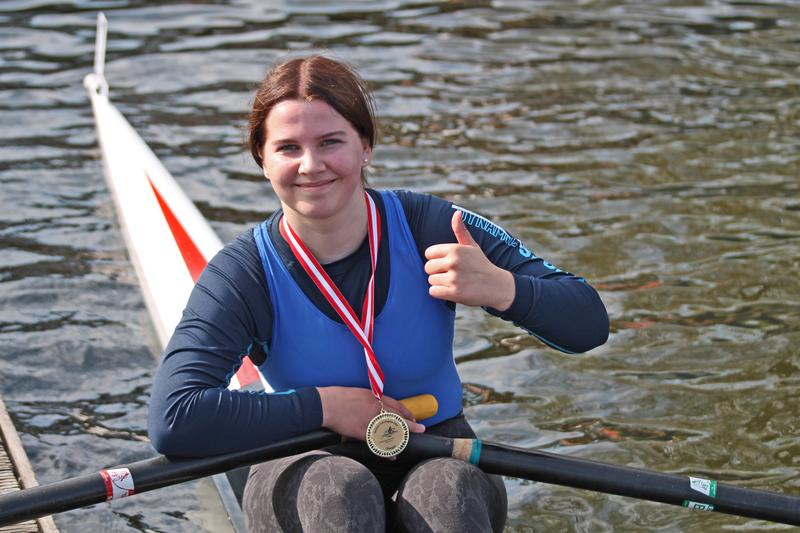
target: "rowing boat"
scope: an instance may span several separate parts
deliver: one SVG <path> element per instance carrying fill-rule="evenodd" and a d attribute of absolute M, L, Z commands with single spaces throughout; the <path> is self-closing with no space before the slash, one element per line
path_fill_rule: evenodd
<path fill-rule="evenodd" d="M 85 77 L 84 84 L 91 100 L 106 180 L 112 195 L 122 232 L 131 261 L 135 269 L 156 334 L 163 350 L 178 323 L 192 288 L 209 260 L 222 248 L 222 242 L 173 177 L 125 118 L 110 102 L 104 73 L 107 21 L 101 12 L 98 16 L 94 71 Z M 213 476 L 214 484 L 234 530 L 245 531 L 239 500 L 243 481 L 239 473 Z M 269 383 L 246 356 L 229 384 L 229 389 L 272 390 Z"/>

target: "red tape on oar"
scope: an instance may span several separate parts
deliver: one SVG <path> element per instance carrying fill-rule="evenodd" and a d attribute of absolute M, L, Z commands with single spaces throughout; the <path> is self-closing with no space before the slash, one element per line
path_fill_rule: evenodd
<path fill-rule="evenodd" d="M 102 470 L 99 472 L 105 484 L 106 490 L 106 500 L 118 499 L 125 497 L 135 495 L 135 490 L 133 478 L 128 468 L 116 468 L 118 469 Z"/>

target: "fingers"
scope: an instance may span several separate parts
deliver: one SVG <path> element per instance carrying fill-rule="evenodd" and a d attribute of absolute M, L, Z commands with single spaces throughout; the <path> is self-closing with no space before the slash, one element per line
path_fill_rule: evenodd
<path fill-rule="evenodd" d="M 428 275 L 428 283 L 433 287 L 439 286 L 442 287 L 451 287 L 457 284 L 455 282 L 456 274 L 449 271 L 445 271 L 436 274 Z"/>
<path fill-rule="evenodd" d="M 450 271 L 453 268 L 455 257 L 442 257 L 434 259 L 430 259 L 425 263 L 424 268 L 425 273 L 429 275 L 429 276 Z"/>
<path fill-rule="evenodd" d="M 452 228 L 458 243 L 462 245 L 476 246 L 477 245 L 472 236 L 464 224 L 462 217 L 462 212 L 456 209 L 451 220 L 451 226 Z"/>
<path fill-rule="evenodd" d="M 425 250 L 425 255 L 426 259 L 431 260 L 446 257 L 450 251 L 459 245 L 455 244 L 436 244 L 429 247 Z"/>
<path fill-rule="evenodd" d="M 476 249 L 468 249 L 460 245 L 448 245 L 461 248 L 460 250 L 455 249 L 445 257 L 430 260 L 425 263 L 424 270 L 428 276 L 429 292 L 433 297 L 447 299 L 455 293 L 469 286 L 470 273 L 474 271 L 475 258 L 470 257 Z"/>
<path fill-rule="evenodd" d="M 455 300 L 455 292 L 452 288 L 440 285 L 432 285 L 429 289 L 429 295 L 434 298 L 442 300 L 451 301 Z"/>
<path fill-rule="evenodd" d="M 425 426 L 417 422 L 409 409 L 404 406 L 401 402 L 387 396 L 384 396 L 382 400 L 386 409 L 395 412 L 405 418 L 408 424 L 410 432 L 421 433 L 425 431 Z"/>
<path fill-rule="evenodd" d="M 332 387 L 318 387 L 323 414 L 323 426 L 328 428 L 345 437 L 354 438 L 363 441 L 368 423 L 378 414 L 379 405 L 369 389 L 362 388 L 330 386 Z M 406 419 L 411 432 L 420 433 L 425 431 L 425 426 L 416 422 L 412 413 L 400 402 L 387 396 L 383 396 L 383 403 L 386 410 L 394 412 Z"/>
<path fill-rule="evenodd" d="M 399 414 L 405 418 L 409 420 L 415 421 L 416 419 L 408 408 L 399 401 L 394 399 L 387 396 L 383 396 L 382 400 L 385 408 L 389 409 Z"/>
<path fill-rule="evenodd" d="M 410 432 L 415 433 L 424 433 L 426 429 L 424 425 L 416 422 L 410 421 L 408 421 L 408 424 Z"/>

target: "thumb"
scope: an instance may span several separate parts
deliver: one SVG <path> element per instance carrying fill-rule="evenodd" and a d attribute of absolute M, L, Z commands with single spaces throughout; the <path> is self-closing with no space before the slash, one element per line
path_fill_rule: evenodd
<path fill-rule="evenodd" d="M 457 240 L 458 244 L 465 245 L 476 245 L 476 243 L 466 227 L 462 219 L 462 212 L 456 209 L 451 220 L 451 226 Z"/>

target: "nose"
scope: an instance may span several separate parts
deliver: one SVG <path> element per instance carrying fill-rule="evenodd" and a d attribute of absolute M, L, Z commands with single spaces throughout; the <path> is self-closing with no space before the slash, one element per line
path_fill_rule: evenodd
<path fill-rule="evenodd" d="M 318 155 L 314 149 L 308 149 L 303 152 L 300 162 L 298 173 L 305 175 L 312 175 L 321 172 L 324 168 L 324 164 L 319 154 Z"/>

